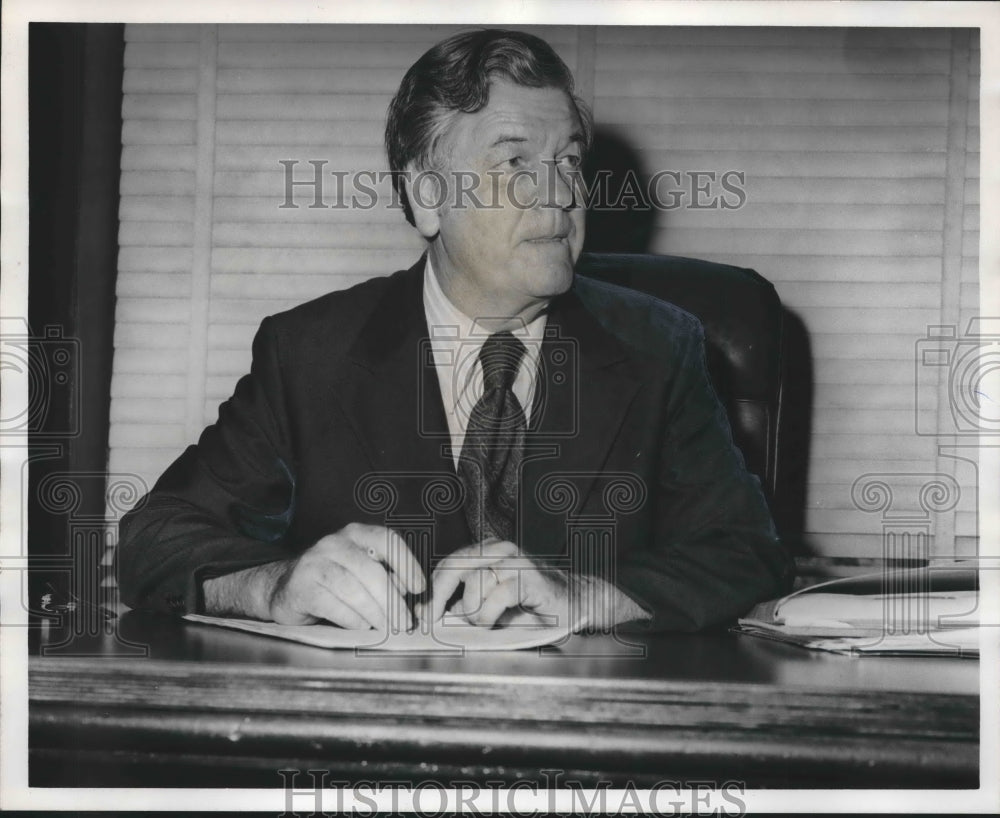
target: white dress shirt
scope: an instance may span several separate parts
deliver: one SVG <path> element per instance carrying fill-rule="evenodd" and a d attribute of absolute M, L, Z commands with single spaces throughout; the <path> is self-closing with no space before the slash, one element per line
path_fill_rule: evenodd
<path fill-rule="evenodd" d="M 453 448 L 453 460 L 457 466 L 470 414 L 483 392 L 482 370 L 478 360 L 481 347 L 492 332 L 463 313 L 448 299 L 441 287 L 428 255 L 424 274 L 423 299 L 426 320 L 446 417 Z M 538 366 L 547 317 L 544 311 L 531 322 L 509 330 L 525 345 L 526 352 L 522 359 L 512 390 L 524 410 L 526 421 L 530 424 L 536 385 Z M 483 319 L 494 318 L 498 316 L 478 316 Z"/>

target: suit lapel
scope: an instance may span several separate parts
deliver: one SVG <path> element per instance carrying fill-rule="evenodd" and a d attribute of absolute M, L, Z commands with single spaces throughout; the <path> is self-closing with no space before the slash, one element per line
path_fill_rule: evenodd
<path fill-rule="evenodd" d="M 542 348 L 540 372 L 522 484 L 522 544 L 533 553 L 554 555 L 564 550 L 566 517 L 579 514 L 605 463 L 641 382 L 631 369 L 628 353 L 614 336 L 603 328 L 572 290 L 553 303 Z M 571 495 L 576 498 L 565 508 L 557 498 Z M 560 486 L 569 487 L 570 494 L 560 494 Z"/>
<path fill-rule="evenodd" d="M 424 262 L 424 258 L 392 282 L 348 354 L 349 369 L 339 386 L 337 399 L 353 426 L 371 465 L 367 479 L 389 489 L 396 499 L 385 512 L 385 524 L 400 529 L 425 519 L 435 521 L 432 554 L 441 555 L 468 541 L 470 536 L 460 507 L 449 500 L 459 490 L 451 456 L 446 452 L 451 443 L 429 341 L 422 297 Z M 440 492 L 431 484 L 439 484 Z M 356 499 L 363 491 L 355 491 Z"/>
<path fill-rule="evenodd" d="M 338 397 L 357 432 L 374 470 L 427 467 L 439 461 L 440 442 L 433 433 L 446 428 L 439 392 L 428 389 L 435 377 L 432 361 L 422 359 L 427 334 L 422 299 L 423 258 L 392 282 L 348 353 L 350 364 Z"/>

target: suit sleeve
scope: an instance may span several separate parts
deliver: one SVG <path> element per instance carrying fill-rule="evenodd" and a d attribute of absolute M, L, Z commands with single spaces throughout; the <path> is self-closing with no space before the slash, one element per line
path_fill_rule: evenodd
<path fill-rule="evenodd" d="M 148 495 L 121 521 L 118 551 L 118 578 L 123 600 L 129 606 L 178 613 L 201 611 L 201 584 L 204 579 L 292 556 L 286 543 L 295 504 L 295 470 L 287 428 L 276 334 L 272 331 L 270 319 L 265 319 L 254 340 L 252 372 L 239 380 L 233 396 L 220 407 L 218 421 L 203 432 L 197 445 L 189 447 L 165 472 Z"/>
<path fill-rule="evenodd" d="M 618 569 L 618 586 L 653 614 L 651 629 L 692 631 L 731 622 L 758 602 L 786 593 L 794 576 L 793 563 L 780 542 L 757 477 L 747 471 L 741 454 L 733 442 L 727 415 L 712 386 L 706 366 L 703 330 L 696 324 L 696 331 L 682 335 L 679 367 L 668 389 L 655 497 L 654 529 L 647 548 L 630 552 Z"/>

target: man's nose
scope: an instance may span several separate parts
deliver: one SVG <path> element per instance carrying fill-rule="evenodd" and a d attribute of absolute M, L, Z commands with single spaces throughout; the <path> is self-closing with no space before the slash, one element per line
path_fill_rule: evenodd
<path fill-rule="evenodd" d="M 546 176 L 541 198 L 545 207 L 569 210 L 576 207 L 576 181 L 571 171 L 567 171 L 559 162 L 546 162 Z"/>

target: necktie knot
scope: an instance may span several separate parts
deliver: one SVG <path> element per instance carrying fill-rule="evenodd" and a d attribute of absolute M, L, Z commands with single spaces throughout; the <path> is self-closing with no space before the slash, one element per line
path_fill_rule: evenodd
<path fill-rule="evenodd" d="M 523 356 L 526 351 L 524 344 L 509 331 L 504 331 L 492 334 L 482 346 L 479 356 L 479 360 L 483 374 L 484 393 L 496 390 L 511 390 Z"/>

